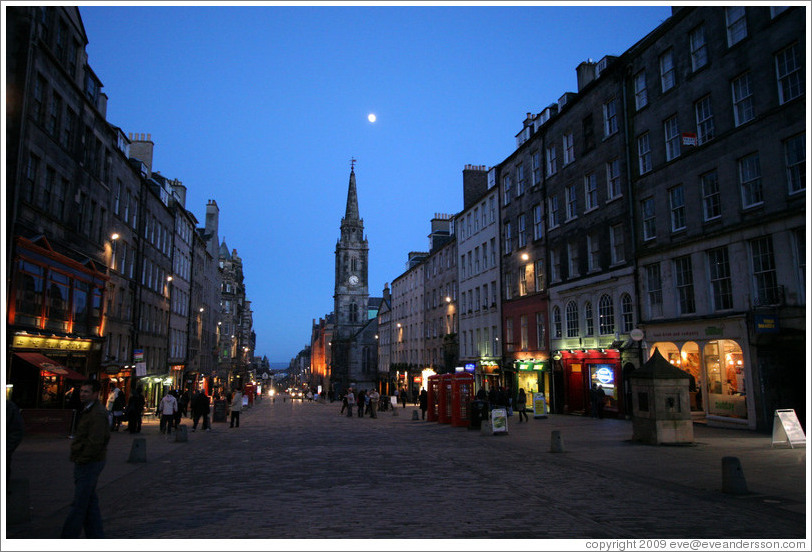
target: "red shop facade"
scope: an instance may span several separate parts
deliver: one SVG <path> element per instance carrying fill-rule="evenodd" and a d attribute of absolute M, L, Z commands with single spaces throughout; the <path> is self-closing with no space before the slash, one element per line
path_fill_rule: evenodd
<path fill-rule="evenodd" d="M 630 404 L 627 409 L 624 391 L 625 387 L 621 366 L 621 352 L 617 349 L 590 349 L 561 350 L 554 353 L 553 358 L 562 368 L 564 376 L 565 398 L 564 413 L 590 415 L 590 390 L 594 382 L 605 392 L 604 416 L 622 418 L 631 413 Z"/>

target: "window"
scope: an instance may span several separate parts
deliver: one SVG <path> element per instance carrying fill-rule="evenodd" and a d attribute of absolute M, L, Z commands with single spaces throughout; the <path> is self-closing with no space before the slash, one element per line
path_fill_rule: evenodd
<path fill-rule="evenodd" d="M 520 316 L 520 346 L 522 351 L 528 350 L 529 341 L 528 332 L 528 326 L 527 315 L 525 314 Z"/>
<path fill-rule="evenodd" d="M 734 122 L 737 127 L 755 118 L 755 113 L 749 71 L 733 80 L 731 84 L 734 110 Z"/>
<path fill-rule="evenodd" d="M 505 344 L 506 352 L 511 352 L 514 350 L 513 335 L 513 319 L 508 317 L 505 321 Z"/>
<path fill-rule="evenodd" d="M 504 228 L 504 233 L 505 253 L 511 253 L 513 250 L 513 246 L 512 227 L 510 222 L 506 222 Z"/>
<path fill-rule="evenodd" d="M 475 206 L 473 213 L 473 229 L 474 233 L 478 232 L 479 230 L 479 208 Z"/>
<path fill-rule="evenodd" d="M 754 283 L 755 299 L 754 303 L 758 305 L 766 305 L 780 303 L 779 289 L 777 283 L 775 261 L 771 235 L 749 241 L 750 242 L 751 258 L 752 262 Z"/>
<path fill-rule="evenodd" d="M 45 98 L 46 81 L 42 76 L 38 75 L 34 83 L 32 116 L 36 123 L 42 123 L 44 118 Z"/>
<path fill-rule="evenodd" d="M 795 228 L 792 233 L 795 257 L 795 265 L 797 268 L 797 278 L 799 293 L 799 303 L 805 304 L 806 282 L 806 272 L 805 268 L 806 250 L 805 244 L 806 240 L 806 231 L 805 227 Z"/>
<path fill-rule="evenodd" d="M 61 130 L 60 123 L 62 108 L 62 98 L 56 94 L 53 94 L 50 103 L 48 117 L 46 123 L 46 128 L 47 132 L 57 139 L 59 138 Z"/>
<path fill-rule="evenodd" d="M 591 301 L 587 301 L 584 306 L 585 335 L 590 336 L 594 335 L 594 318 L 592 305 Z"/>
<path fill-rule="evenodd" d="M 690 50 L 691 56 L 692 70 L 696 71 L 706 65 L 708 60 L 707 47 L 705 39 L 704 30 L 704 26 L 699 26 L 690 32 L 689 37 Z"/>
<path fill-rule="evenodd" d="M 510 202 L 511 196 L 511 178 L 509 174 L 503 177 L 503 204 L 507 206 Z"/>
<path fill-rule="evenodd" d="M 513 272 L 505 272 L 505 299 L 508 300 L 512 299 L 512 295 L 513 289 L 512 291 L 513 281 Z"/>
<path fill-rule="evenodd" d="M 566 306 L 566 319 L 567 337 L 572 338 L 579 337 L 580 332 L 578 316 L 578 311 L 576 303 L 573 301 L 569 301 Z"/>
<path fill-rule="evenodd" d="M 759 156 L 757 153 L 745 157 L 739 160 L 739 176 L 742 194 L 742 203 L 745 208 L 760 204 L 763 200 Z"/>
<path fill-rule="evenodd" d="M 553 249 L 549 251 L 551 255 L 550 276 L 550 282 L 556 282 L 560 280 L 560 255 L 558 249 Z"/>
<path fill-rule="evenodd" d="M 42 190 L 41 201 L 41 207 L 46 211 L 50 211 L 52 200 L 52 194 L 56 184 L 56 173 L 54 167 L 46 166 L 45 182 Z"/>
<path fill-rule="evenodd" d="M 677 293 L 678 307 L 679 314 L 695 313 L 695 303 L 694 296 L 692 262 L 690 256 L 685 256 L 674 259 L 675 284 Z"/>
<path fill-rule="evenodd" d="M 644 240 L 654 239 L 656 236 L 656 227 L 655 204 L 654 198 L 650 197 L 641 201 L 641 209 L 643 233 Z"/>
<path fill-rule="evenodd" d="M 565 166 L 575 160 L 574 153 L 574 143 L 573 134 L 572 133 L 564 135 L 563 140 L 563 150 L 564 156 L 563 163 Z"/>
<path fill-rule="evenodd" d="M 497 265 L 496 259 L 497 251 L 496 242 L 496 238 L 491 238 L 490 242 L 491 258 L 490 266 L 492 267 L 496 267 Z"/>
<path fill-rule="evenodd" d="M 557 338 L 562 338 L 562 327 L 561 312 L 560 307 L 556 306 L 553 309 L 553 315 L 554 337 Z"/>
<path fill-rule="evenodd" d="M 572 184 L 565 187 L 566 215 L 566 220 L 568 221 L 573 219 L 577 217 L 577 198 L 576 185 Z"/>
<path fill-rule="evenodd" d="M 799 134 L 785 141 L 784 146 L 787 180 L 790 194 L 805 190 L 805 134 Z"/>
<path fill-rule="evenodd" d="M 587 251 L 588 255 L 587 259 L 589 272 L 600 270 L 600 241 L 598 233 L 592 233 L 587 235 Z"/>
<path fill-rule="evenodd" d="M 646 106 L 648 102 L 647 97 L 647 88 L 645 71 L 640 71 L 635 75 L 634 80 L 635 108 L 639 110 Z"/>
<path fill-rule="evenodd" d="M 681 184 L 669 189 L 669 198 L 671 217 L 671 231 L 674 232 L 685 229 L 686 225 L 686 219 L 684 193 L 683 187 Z"/>
<path fill-rule="evenodd" d="M 666 161 L 671 161 L 680 155 L 680 138 L 677 121 L 677 117 L 673 116 L 664 122 L 664 132 L 666 152 Z"/>
<path fill-rule="evenodd" d="M 492 223 L 496 222 L 496 203 L 497 197 L 493 196 L 489 198 L 490 223 Z"/>
<path fill-rule="evenodd" d="M 779 101 L 782 104 L 800 96 L 804 93 L 804 81 L 801 69 L 801 57 L 796 43 L 780 51 L 776 56 L 776 67 L 778 83 Z"/>
<path fill-rule="evenodd" d="M 625 260 L 624 239 L 623 224 L 617 224 L 610 227 L 610 233 L 609 231 L 610 241 L 611 263 L 613 265 L 621 263 Z"/>
<path fill-rule="evenodd" d="M 568 276 L 571 278 L 577 277 L 580 273 L 578 265 L 579 264 L 579 260 L 577 242 L 570 242 L 567 244 L 568 264 Z"/>
<path fill-rule="evenodd" d="M 697 141 L 698 145 L 703 144 L 714 138 L 714 124 L 710 97 L 709 94 L 695 103 L 695 108 L 697 127 Z"/>
<path fill-rule="evenodd" d="M 651 171 L 652 169 L 651 152 L 649 136 L 648 132 L 638 137 L 638 150 L 639 170 L 641 175 Z"/>
<path fill-rule="evenodd" d="M 542 312 L 538 312 L 535 314 L 536 330 L 536 341 L 538 349 L 546 349 L 546 337 L 545 318 Z"/>
<path fill-rule="evenodd" d="M 473 274 L 478 274 L 480 271 L 480 250 L 477 246 L 474 250 L 474 270 Z"/>
<path fill-rule="evenodd" d="M 482 261 L 483 269 L 487 269 L 488 265 L 488 243 L 483 241 L 482 246 Z"/>
<path fill-rule="evenodd" d="M 541 205 L 538 204 L 533 207 L 533 239 L 536 240 L 541 239 L 543 232 L 543 218 Z"/>
<path fill-rule="evenodd" d="M 517 220 L 518 226 L 518 247 L 521 248 L 525 247 L 527 243 L 526 215 L 524 214 L 519 215 Z"/>
<path fill-rule="evenodd" d="M 725 14 L 727 30 L 727 43 L 729 47 L 733 46 L 747 36 L 747 28 L 745 14 L 745 8 L 741 6 L 736 6 L 732 7 L 725 7 Z"/>
<path fill-rule="evenodd" d="M 541 156 L 540 152 L 536 151 L 532 153 L 532 186 L 537 186 L 541 181 Z"/>
<path fill-rule="evenodd" d="M 585 209 L 585 212 L 596 209 L 598 205 L 596 176 L 595 173 L 590 173 L 584 176 Z"/>
<path fill-rule="evenodd" d="M 75 134 L 75 129 L 77 116 L 75 112 L 67 107 L 65 119 L 62 131 L 62 138 L 61 142 L 63 147 L 68 151 L 72 151 Z"/>
<path fill-rule="evenodd" d="M 730 309 L 733 308 L 731 276 L 727 247 L 721 247 L 707 251 L 707 258 L 713 307 L 715 311 Z"/>
<path fill-rule="evenodd" d="M 527 266 L 519 266 L 519 296 L 524 297 L 527 293 Z"/>
<path fill-rule="evenodd" d="M 516 197 L 523 195 L 525 186 L 524 164 L 519 164 L 516 168 Z"/>
<path fill-rule="evenodd" d="M 616 158 L 606 163 L 607 189 L 607 202 L 622 195 L 620 183 L 620 172 L 619 159 Z"/>
<path fill-rule="evenodd" d="M 555 145 L 550 145 L 546 150 L 547 176 L 550 176 L 556 173 L 557 170 Z"/>
<path fill-rule="evenodd" d="M 535 283 L 535 291 L 539 292 L 543 291 L 545 287 L 544 274 L 544 260 L 537 260 L 534 267 Z"/>
<path fill-rule="evenodd" d="M 703 198 L 703 212 L 704 220 L 707 221 L 721 217 L 721 201 L 718 183 L 717 171 L 713 170 L 700 176 Z"/>
<path fill-rule="evenodd" d="M 25 198 L 29 203 L 33 202 L 36 189 L 37 189 L 38 171 L 40 160 L 36 155 L 30 153 L 28 159 L 26 170 L 26 178 L 27 184 L 25 192 Z"/>
<path fill-rule="evenodd" d="M 645 267 L 647 294 L 649 314 L 651 318 L 663 316 L 663 306 L 662 283 L 659 263 L 654 263 Z"/>
<path fill-rule="evenodd" d="M 660 76 L 661 84 L 661 89 L 663 93 L 669 90 L 675 85 L 675 71 L 673 61 L 673 53 L 670 48 L 659 57 Z"/>
<path fill-rule="evenodd" d="M 594 126 L 592 114 L 590 112 L 582 121 L 583 145 L 583 152 L 585 153 L 590 151 L 595 148 Z"/>
<path fill-rule="evenodd" d="M 621 332 L 626 333 L 630 332 L 634 327 L 633 306 L 631 298 L 628 294 L 624 293 L 621 297 L 621 307 L 622 325 Z"/>
<path fill-rule="evenodd" d="M 552 228 L 559 226 L 560 222 L 560 215 L 558 201 L 558 196 L 553 196 L 548 198 L 549 223 L 549 227 Z"/>
<path fill-rule="evenodd" d="M 53 212 L 56 217 L 60 219 L 65 215 L 65 199 L 69 183 L 67 179 L 61 178 L 56 185 L 54 192 L 54 203 Z"/>
<path fill-rule="evenodd" d="M 618 131 L 617 112 L 617 103 L 615 97 L 603 105 L 604 129 L 604 137 L 610 136 Z"/>
<path fill-rule="evenodd" d="M 601 335 L 609 335 L 614 333 L 615 329 L 614 313 L 613 302 L 609 295 L 604 294 L 599 301 L 599 331 Z"/>

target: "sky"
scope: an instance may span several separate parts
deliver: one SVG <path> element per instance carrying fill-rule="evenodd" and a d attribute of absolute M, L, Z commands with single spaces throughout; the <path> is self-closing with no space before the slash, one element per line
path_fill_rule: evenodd
<path fill-rule="evenodd" d="M 93 3 L 79 5 L 88 40 L 88 63 L 103 83 L 108 99 L 107 120 L 127 133 L 150 133 L 155 145 L 153 170 L 182 181 L 187 188 L 186 208 L 203 224 L 207 200 L 215 200 L 220 208 L 219 237 L 243 259 L 246 295 L 252 304 L 257 356 L 267 356 L 271 362 L 287 362 L 309 344 L 312 323 L 333 310 L 335 248 L 346 203 L 351 161 L 354 157 L 359 208 L 369 243 L 369 296 L 381 296 L 383 287 L 405 271 L 408 251 L 427 251 L 431 219 L 436 213 L 453 214 L 462 210 L 462 171 L 466 164 L 495 166 L 515 151 L 515 138 L 528 112 L 538 113 L 566 92 L 577 92 L 575 67 L 584 61 L 623 53 L 671 15 L 667 4 L 594 5 L 523 3 L 519 5 L 279 5 L 254 3 L 210 5 L 101 5 Z"/>

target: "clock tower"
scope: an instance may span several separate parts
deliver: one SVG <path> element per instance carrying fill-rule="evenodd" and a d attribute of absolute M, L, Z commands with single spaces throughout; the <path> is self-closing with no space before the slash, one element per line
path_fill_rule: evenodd
<path fill-rule="evenodd" d="M 336 244 L 335 259 L 334 310 L 335 317 L 334 336 L 343 339 L 351 338 L 367 323 L 369 295 L 368 288 L 368 244 L 364 231 L 363 219 L 359 216 L 355 173 L 353 160 L 351 168 L 345 214 L 341 221 L 340 236 Z"/>

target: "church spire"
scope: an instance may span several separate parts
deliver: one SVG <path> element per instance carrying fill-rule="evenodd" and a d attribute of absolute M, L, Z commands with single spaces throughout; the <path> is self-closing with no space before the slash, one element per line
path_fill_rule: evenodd
<path fill-rule="evenodd" d="M 349 180 L 349 184 L 344 222 L 353 222 L 358 221 L 360 217 L 359 214 L 355 176 L 354 169 L 354 163 L 357 161 L 353 158 L 351 161 L 351 171 Z"/>

